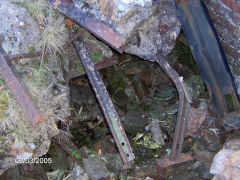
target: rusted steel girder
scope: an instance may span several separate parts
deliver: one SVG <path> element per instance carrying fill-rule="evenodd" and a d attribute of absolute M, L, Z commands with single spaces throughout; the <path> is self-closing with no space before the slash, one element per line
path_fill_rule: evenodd
<path fill-rule="evenodd" d="M 183 146 L 185 133 L 189 114 L 190 105 L 192 102 L 192 98 L 189 92 L 188 91 L 186 86 L 183 80 L 183 77 L 180 77 L 177 73 L 169 64 L 165 58 L 160 54 L 158 56 L 157 62 L 171 79 L 174 83 L 178 91 L 179 97 L 177 121 L 175 129 L 172 147 L 169 159 L 172 161 L 180 161 L 181 157 L 182 148 Z"/>
<path fill-rule="evenodd" d="M 239 114 L 240 106 L 238 97 L 231 72 L 226 59 L 225 55 L 218 38 L 212 22 L 205 6 L 202 0 L 175 0 L 179 18 L 181 22 L 187 39 L 196 62 L 204 80 L 208 90 L 210 97 L 219 117 L 223 119 L 225 115 L 235 111 Z"/>
<path fill-rule="evenodd" d="M 16 100 L 20 105 L 24 113 L 28 120 L 33 126 L 37 123 L 46 120 L 41 114 L 41 113 L 38 107 L 35 105 L 31 95 L 29 91 L 25 88 L 21 82 L 14 73 L 13 71 L 6 61 L 1 53 L 0 54 L 0 73 L 2 77 L 5 81 L 6 83 L 13 95 Z"/>
<path fill-rule="evenodd" d="M 61 12 L 76 22 L 89 31 L 109 45 L 116 50 L 121 53 L 123 52 L 122 47 L 126 41 L 125 37 L 117 32 L 112 28 L 108 25 L 95 19 L 85 12 L 71 1 L 72 0 L 48 0 L 51 4 Z"/>
<path fill-rule="evenodd" d="M 94 63 L 90 54 L 83 40 L 79 40 L 74 42 L 74 45 L 76 49 L 81 61 L 89 80 L 92 87 L 94 91 L 101 108 L 110 129 L 118 149 L 122 159 L 125 165 L 129 166 L 131 163 L 135 158 L 134 153 L 133 155 L 132 149 L 124 130 L 120 120 L 116 111 L 109 95 L 101 78 L 99 73 L 94 65 Z"/>

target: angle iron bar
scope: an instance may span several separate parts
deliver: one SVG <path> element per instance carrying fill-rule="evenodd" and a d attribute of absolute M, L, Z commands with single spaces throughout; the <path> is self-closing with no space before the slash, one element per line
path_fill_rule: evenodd
<path fill-rule="evenodd" d="M 156 61 L 162 68 L 171 79 L 174 83 L 178 91 L 179 97 L 178 112 L 177 119 L 177 123 L 175 129 L 172 147 L 169 159 L 172 161 L 180 161 L 180 156 L 182 151 L 182 147 L 184 142 L 184 137 L 186 129 L 186 127 L 188 119 L 188 115 L 187 113 L 190 107 L 190 103 L 192 103 L 192 98 L 187 89 L 184 82 L 183 81 L 182 77 L 179 77 L 178 73 L 172 68 L 164 57 L 160 54 L 159 54 L 157 59 L 156 60 Z"/>
<path fill-rule="evenodd" d="M 43 117 L 39 109 L 34 102 L 30 93 L 24 86 L 19 78 L 15 75 L 13 71 L 6 61 L 1 53 L 0 54 L 0 73 L 2 77 L 5 81 L 7 85 L 12 93 L 14 97 L 21 107 L 24 113 L 28 120 L 33 126 L 39 122 L 45 121 L 46 120 L 45 117 Z"/>
<path fill-rule="evenodd" d="M 124 163 L 125 164 L 129 166 L 131 163 L 135 158 L 134 153 L 133 155 L 132 149 L 124 130 L 120 120 L 112 102 L 110 97 L 102 80 L 99 73 L 94 65 L 93 61 L 84 41 L 85 40 L 77 40 L 79 41 L 74 41 L 74 45 L 80 58 L 91 85 L 94 91 L 101 108 L 110 129 L 118 149 L 122 159 Z"/>
<path fill-rule="evenodd" d="M 210 97 L 219 117 L 222 118 L 229 113 L 233 111 L 238 111 L 239 113 L 240 108 L 239 99 L 237 94 L 236 89 L 231 72 L 229 67 L 223 50 L 219 40 L 217 36 L 216 31 L 205 6 L 202 0 L 175 0 L 179 18 L 182 24 L 187 40 L 189 44 L 195 60 L 201 73 L 208 90 Z M 231 98 L 230 102 L 226 98 L 229 94 Z M 234 107 L 232 111 L 228 103 L 229 103 Z"/>
<path fill-rule="evenodd" d="M 95 19 L 85 12 L 71 1 L 72 0 L 48 0 L 51 4 L 61 12 L 76 22 L 89 31 L 109 45 L 116 50 L 121 53 L 123 52 L 122 46 L 124 45 L 126 40 L 124 36 L 117 32 L 111 27 L 105 23 L 99 21 Z"/>

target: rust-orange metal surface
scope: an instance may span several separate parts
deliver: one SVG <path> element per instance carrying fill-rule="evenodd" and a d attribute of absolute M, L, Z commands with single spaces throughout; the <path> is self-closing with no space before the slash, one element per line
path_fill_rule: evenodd
<path fill-rule="evenodd" d="M 1 53 L 0 54 L 0 73 L 2 77 L 5 81 L 6 83 L 13 95 L 16 100 L 20 105 L 24 113 L 28 120 L 33 126 L 37 123 L 45 120 L 41 114 L 40 110 L 39 109 L 34 103 L 31 95 L 29 91 L 25 88 L 21 82 L 21 80 L 17 78 L 17 77 L 14 73 L 11 68 L 6 61 Z"/>

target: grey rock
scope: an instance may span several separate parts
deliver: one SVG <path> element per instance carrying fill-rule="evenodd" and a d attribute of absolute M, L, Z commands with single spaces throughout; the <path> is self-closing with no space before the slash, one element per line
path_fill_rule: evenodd
<path fill-rule="evenodd" d="M 164 55 L 168 55 L 174 46 L 176 38 L 180 31 L 180 24 L 177 18 L 176 13 L 174 2 L 173 0 L 167 1 L 163 0 L 159 2 L 159 6 L 155 14 L 153 14 L 146 20 L 140 25 L 136 33 L 132 34 L 129 41 L 130 43 L 126 45 L 125 52 L 136 55 L 146 60 L 155 61 L 157 53 L 161 52 L 160 53 Z"/>
<path fill-rule="evenodd" d="M 4 36 L 4 41 L 2 45 L 3 49 L 9 54 L 16 54 L 25 53 L 29 52 L 28 47 L 37 45 L 35 43 L 39 41 L 39 32 L 37 24 L 35 22 L 26 11 L 25 9 L 13 3 L 12 3 L 8 0 L 1 0 L 0 5 L 0 34 Z"/>
<path fill-rule="evenodd" d="M 124 118 L 123 125 L 124 128 L 126 132 L 132 133 L 143 132 L 148 122 L 148 119 L 145 117 L 142 116 L 144 115 L 139 112 L 135 111 L 128 111 L 126 115 L 122 118 Z"/>
<path fill-rule="evenodd" d="M 212 131 L 204 129 L 201 129 L 200 132 L 199 137 L 198 137 L 205 148 L 207 148 L 209 151 L 213 152 L 217 152 L 220 146 L 220 141 L 219 136 L 212 132 Z"/>
<path fill-rule="evenodd" d="M 119 154 L 103 154 L 101 157 L 101 158 L 105 163 L 107 167 L 107 169 L 115 174 L 117 174 L 123 167 L 123 163 L 121 158 Z"/>
<path fill-rule="evenodd" d="M 172 176 L 166 179 L 167 180 L 200 180 L 200 179 L 197 173 L 193 172 L 189 172 L 191 173 L 188 173 L 181 175 L 173 177 Z"/>
<path fill-rule="evenodd" d="M 200 178 L 202 178 L 206 180 L 208 180 L 212 179 L 213 175 L 210 172 L 211 163 L 213 162 L 210 161 L 198 161 L 194 163 L 194 168 L 196 172 L 198 172 Z"/>
<path fill-rule="evenodd" d="M 205 91 L 205 86 L 203 81 L 200 75 L 193 75 L 192 77 L 185 81 L 189 91 L 192 96 L 192 97 L 196 98 L 200 96 L 199 95 Z"/>
<path fill-rule="evenodd" d="M 235 76 L 235 82 L 237 90 L 238 95 L 240 95 L 240 76 Z"/>
<path fill-rule="evenodd" d="M 89 178 L 82 167 L 77 164 L 74 164 L 74 166 L 71 172 L 69 173 L 65 179 L 68 180 L 89 180 Z"/>
<path fill-rule="evenodd" d="M 155 60 L 157 53 L 159 52 L 165 55 L 169 54 L 175 43 L 176 38 L 179 33 L 180 29 L 180 24 L 177 17 L 174 2 L 173 0 L 161 0 L 157 2 L 153 0 L 141 0 L 137 1 L 115 0 L 104 1 L 104 0 L 95 1 L 91 1 L 75 0 L 74 3 L 83 11 L 87 12 L 93 17 L 100 21 L 104 22 L 110 26 L 115 30 L 125 37 L 126 37 L 127 41 L 125 45 L 125 52 L 136 55 L 146 60 Z M 88 6 L 84 5 L 86 2 Z"/>
<path fill-rule="evenodd" d="M 110 174 L 108 170 L 105 166 L 102 160 L 97 157 L 91 157 L 87 158 L 84 162 L 84 168 L 90 179 L 93 180 L 108 179 L 110 178 Z"/>
<path fill-rule="evenodd" d="M 164 135 L 160 127 L 159 121 L 155 119 L 152 119 L 150 123 L 151 127 L 150 131 L 151 130 L 152 137 L 155 142 L 160 145 L 164 145 L 165 144 L 164 139 Z"/>
<path fill-rule="evenodd" d="M 212 163 L 210 171 L 214 176 L 213 180 L 238 180 L 240 177 L 240 164 L 239 166 L 240 158 L 240 141 L 239 137 L 235 137 L 226 142 L 223 149 L 216 154 Z"/>
<path fill-rule="evenodd" d="M 96 99 L 93 91 L 90 86 L 91 85 L 71 85 L 70 92 L 71 100 L 73 104 L 77 107 L 89 105 L 92 105 L 96 103 Z"/>
<path fill-rule="evenodd" d="M 19 167 L 12 167 L 14 168 L 10 168 L 8 171 L 7 175 L 7 179 L 11 180 L 12 178 L 12 180 L 15 179 L 19 179 L 19 178 L 21 175 L 19 169 Z"/>

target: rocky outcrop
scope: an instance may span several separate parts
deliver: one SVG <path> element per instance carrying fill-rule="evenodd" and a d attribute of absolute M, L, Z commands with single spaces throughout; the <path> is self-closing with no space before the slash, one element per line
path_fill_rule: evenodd
<path fill-rule="evenodd" d="M 146 60 L 154 60 L 157 53 L 161 53 L 165 55 L 169 54 L 175 43 L 175 40 L 179 33 L 180 29 L 180 24 L 177 18 L 175 9 L 174 0 L 159 0 L 161 1 L 147 0 L 134 1 L 128 0 L 109 0 L 105 1 L 101 0 L 89 1 L 74 0 L 73 3 L 82 9 L 81 10 L 88 13 L 98 21 L 101 21 L 107 24 L 114 29 L 119 33 L 125 37 L 126 37 L 127 41 L 124 48 L 126 52 L 131 54 L 136 55 Z"/>

